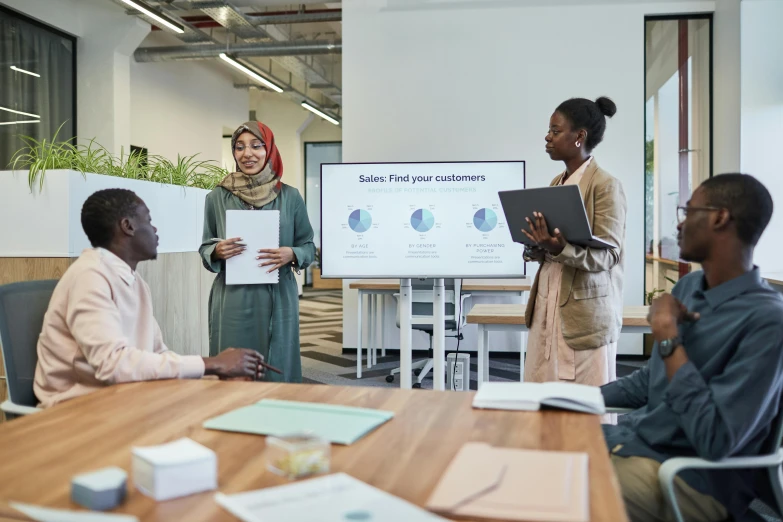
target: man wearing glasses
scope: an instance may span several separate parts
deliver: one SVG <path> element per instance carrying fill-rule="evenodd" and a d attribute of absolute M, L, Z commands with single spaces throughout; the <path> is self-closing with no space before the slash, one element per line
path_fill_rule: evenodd
<path fill-rule="evenodd" d="M 607 407 L 635 408 L 616 426 L 604 426 L 604 432 L 631 521 L 671 521 L 658 481 L 659 464 L 671 457 L 692 456 L 713 460 L 734 456 L 759 454 L 770 435 L 779 408 L 783 379 L 783 298 L 763 281 L 753 261 L 754 248 L 771 217 L 773 205 L 769 191 L 754 177 L 739 174 L 726 174 L 713 177 L 697 188 L 687 206 L 679 208 L 678 240 L 682 260 L 700 263 L 703 270 L 686 275 L 672 290 L 654 301 L 648 318 L 655 341 L 652 356 L 646 367 L 601 388 Z M 724 521 L 730 516 L 742 521 L 754 494 L 755 470 L 735 470 L 731 471 L 685 471 L 676 479 L 678 505 L 688 521 Z"/>

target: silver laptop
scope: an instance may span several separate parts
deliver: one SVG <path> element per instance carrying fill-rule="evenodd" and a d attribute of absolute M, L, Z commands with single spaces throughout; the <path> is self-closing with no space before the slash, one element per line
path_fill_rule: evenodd
<path fill-rule="evenodd" d="M 530 246 L 534 245 L 521 230 L 530 230 L 525 218 L 533 218 L 533 211 L 544 214 L 550 234 L 554 234 L 554 229 L 558 228 L 569 243 L 580 246 L 604 249 L 617 248 L 614 244 L 598 238 L 592 234 L 581 194 L 578 185 L 560 186 L 504 191 L 498 193 L 513 241 Z"/>

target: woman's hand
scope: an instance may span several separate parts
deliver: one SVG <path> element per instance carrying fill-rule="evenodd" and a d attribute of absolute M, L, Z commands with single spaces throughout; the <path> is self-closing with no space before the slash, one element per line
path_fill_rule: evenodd
<path fill-rule="evenodd" d="M 264 261 L 258 265 L 263 268 L 269 266 L 267 273 L 269 273 L 286 265 L 293 263 L 295 259 L 294 250 L 290 247 L 282 247 L 275 249 L 264 249 L 258 250 L 259 254 L 256 259 Z"/>
<path fill-rule="evenodd" d="M 533 220 L 526 218 L 530 228 L 530 233 L 522 228 L 522 231 L 531 241 L 551 254 L 556 256 L 562 252 L 566 245 L 567 241 L 558 229 L 554 229 L 554 236 L 549 234 L 545 218 L 541 212 L 533 212 Z"/>
<path fill-rule="evenodd" d="M 213 252 L 212 256 L 214 260 L 226 260 L 240 254 L 246 250 L 247 246 L 243 243 L 241 238 L 237 237 L 218 242 Z"/>

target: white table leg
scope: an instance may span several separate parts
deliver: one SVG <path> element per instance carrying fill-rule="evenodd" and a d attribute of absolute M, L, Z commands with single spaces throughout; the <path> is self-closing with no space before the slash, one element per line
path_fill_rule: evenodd
<path fill-rule="evenodd" d="M 411 279 L 400 279 L 400 301 L 399 305 L 400 309 L 400 389 L 411 389 L 412 387 L 412 293 Z"/>
<path fill-rule="evenodd" d="M 363 291 L 358 289 L 357 318 L 357 368 L 356 373 L 357 379 L 361 379 L 362 375 L 362 350 L 363 324 Z"/>
<path fill-rule="evenodd" d="M 380 325 L 380 346 L 382 351 L 381 356 L 386 358 L 385 339 L 385 321 L 386 299 L 386 295 L 381 293 L 380 298 L 381 302 Z"/>
<path fill-rule="evenodd" d="M 478 324 L 478 331 L 477 362 L 478 366 L 477 379 L 477 389 L 481 389 L 483 383 L 484 367 L 484 358 L 483 354 L 486 348 L 485 328 L 483 324 Z M 469 384 L 469 368 L 467 373 L 464 377 Z"/>
<path fill-rule="evenodd" d="M 375 318 L 374 311 L 374 301 L 375 295 L 372 293 L 368 293 L 368 324 L 369 326 L 368 330 L 367 353 L 367 369 L 371 369 L 373 364 L 374 339 Z"/>
<path fill-rule="evenodd" d="M 482 378 L 483 382 L 489 382 L 489 348 L 488 337 L 489 331 L 485 328 L 483 332 L 483 344 L 484 348 L 482 352 L 483 362 L 483 372 Z"/>
<path fill-rule="evenodd" d="M 526 327 L 520 334 L 520 382 L 524 382 L 525 354 L 526 356 L 527 339 L 528 335 Z M 527 292 L 521 292 L 520 295 L 522 299 L 522 303 L 526 305 L 527 303 Z"/>
<path fill-rule="evenodd" d="M 378 300 L 380 296 L 377 293 L 372 296 L 373 300 L 373 333 L 372 356 L 372 361 L 373 365 L 377 366 L 377 354 L 379 346 L 378 337 L 379 331 L 378 322 L 379 310 L 379 306 Z"/>
<path fill-rule="evenodd" d="M 433 357 L 434 361 L 433 378 L 433 390 L 445 390 L 445 372 L 444 368 L 445 362 L 445 292 L 444 279 L 436 279 L 433 288 Z"/>

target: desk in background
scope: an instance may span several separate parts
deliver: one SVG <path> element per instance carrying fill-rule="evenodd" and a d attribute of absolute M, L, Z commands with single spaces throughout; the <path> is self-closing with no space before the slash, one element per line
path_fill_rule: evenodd
<path fill-rule="evenodd" d="M 597 416 L 568 412 L 514 412 L 471 409 L 474 393 L 445 393 L 417 390 L 239 382 L 167 380 L 163 381 L 116 385 L 44 411 L 0 425 L 0 499 L 58 508 L 78 509 L 70 500 L 70 480 L 73 475 L 108 466 L 118 466 L 130 472 L 132 446 L 156 445 L 186 436 L 218 453 L 218 491 L 230 494 L 284 484 L 288 481 L 264 469 L 265 437 L 202 429 L 201 424 L 207 419 L 264 398 L 317 402 L 383 409 L 396 412 L 393 420 L 351 446 L 332 445 L 332 472 L 344 472 L 392 494 L 423 507 L 453 457 L 465 442 L 484 442 L 504 447 L 581 452 L 589 454 L 589 488 L 590 520 L 597 521 L 628 522 Z M 131 486 L 126 502 L 116 511 L 135 515 L 142 521 L 233 521 L 238 520 L 216 504 L 213 491 L 157 504 Z"/>
<path fill-rule="evenodd" d="M 400 293 L 400 281 L 396 279 L 361 279 L 348 284 L 351 290 L 358 290 L 357 343 L 357 379 L 361 378 L 362 370 L 362 356 L 364 296 L 368 296 L 369 337 L 367 351 L 367 368 L 372 369 L 372 365 L 377 363 L 377 350 L 379 346 L 377 335 L 379 330 L 382 346 L 385 332 L 384 320 L 386 307 L 386 296 Z M 531 289 L 531 282 L 529 278 L 519 279 L 463 279 L 461 289 L 463 293 L 470 293 L 472 297 L 487 296 L 520 296 L 525 303 L 525 294 Z M 378 315 L 382 318 L 380 327 L 376 332 L 377 320 Z M 381 346 L 382 356 L 385 356 L 385 348 Z M 524 350 L 524 335 L 521 342 Z M 380 295 L 380 308 L 377 302 Z"/>
<path fill-rule="evenodd" d="M 525 323 L 525 306 L 515 305 L 480 304 L 473 307 L 467 316 L 467 324 L 477 324 L 479 329 L 478 346 L 478 369 L 477 388 L 489 380 L 488 341 L 488 331 L 503 331 L 528 332 Z M 646 319 L 649 307 L 645 306 L 630 306 L 624 308 L 623 317 L 622 333 L 651 333 L 651 329 Z M 520 381 L 524 380 L 524 348 L 520 353 Z"/>

